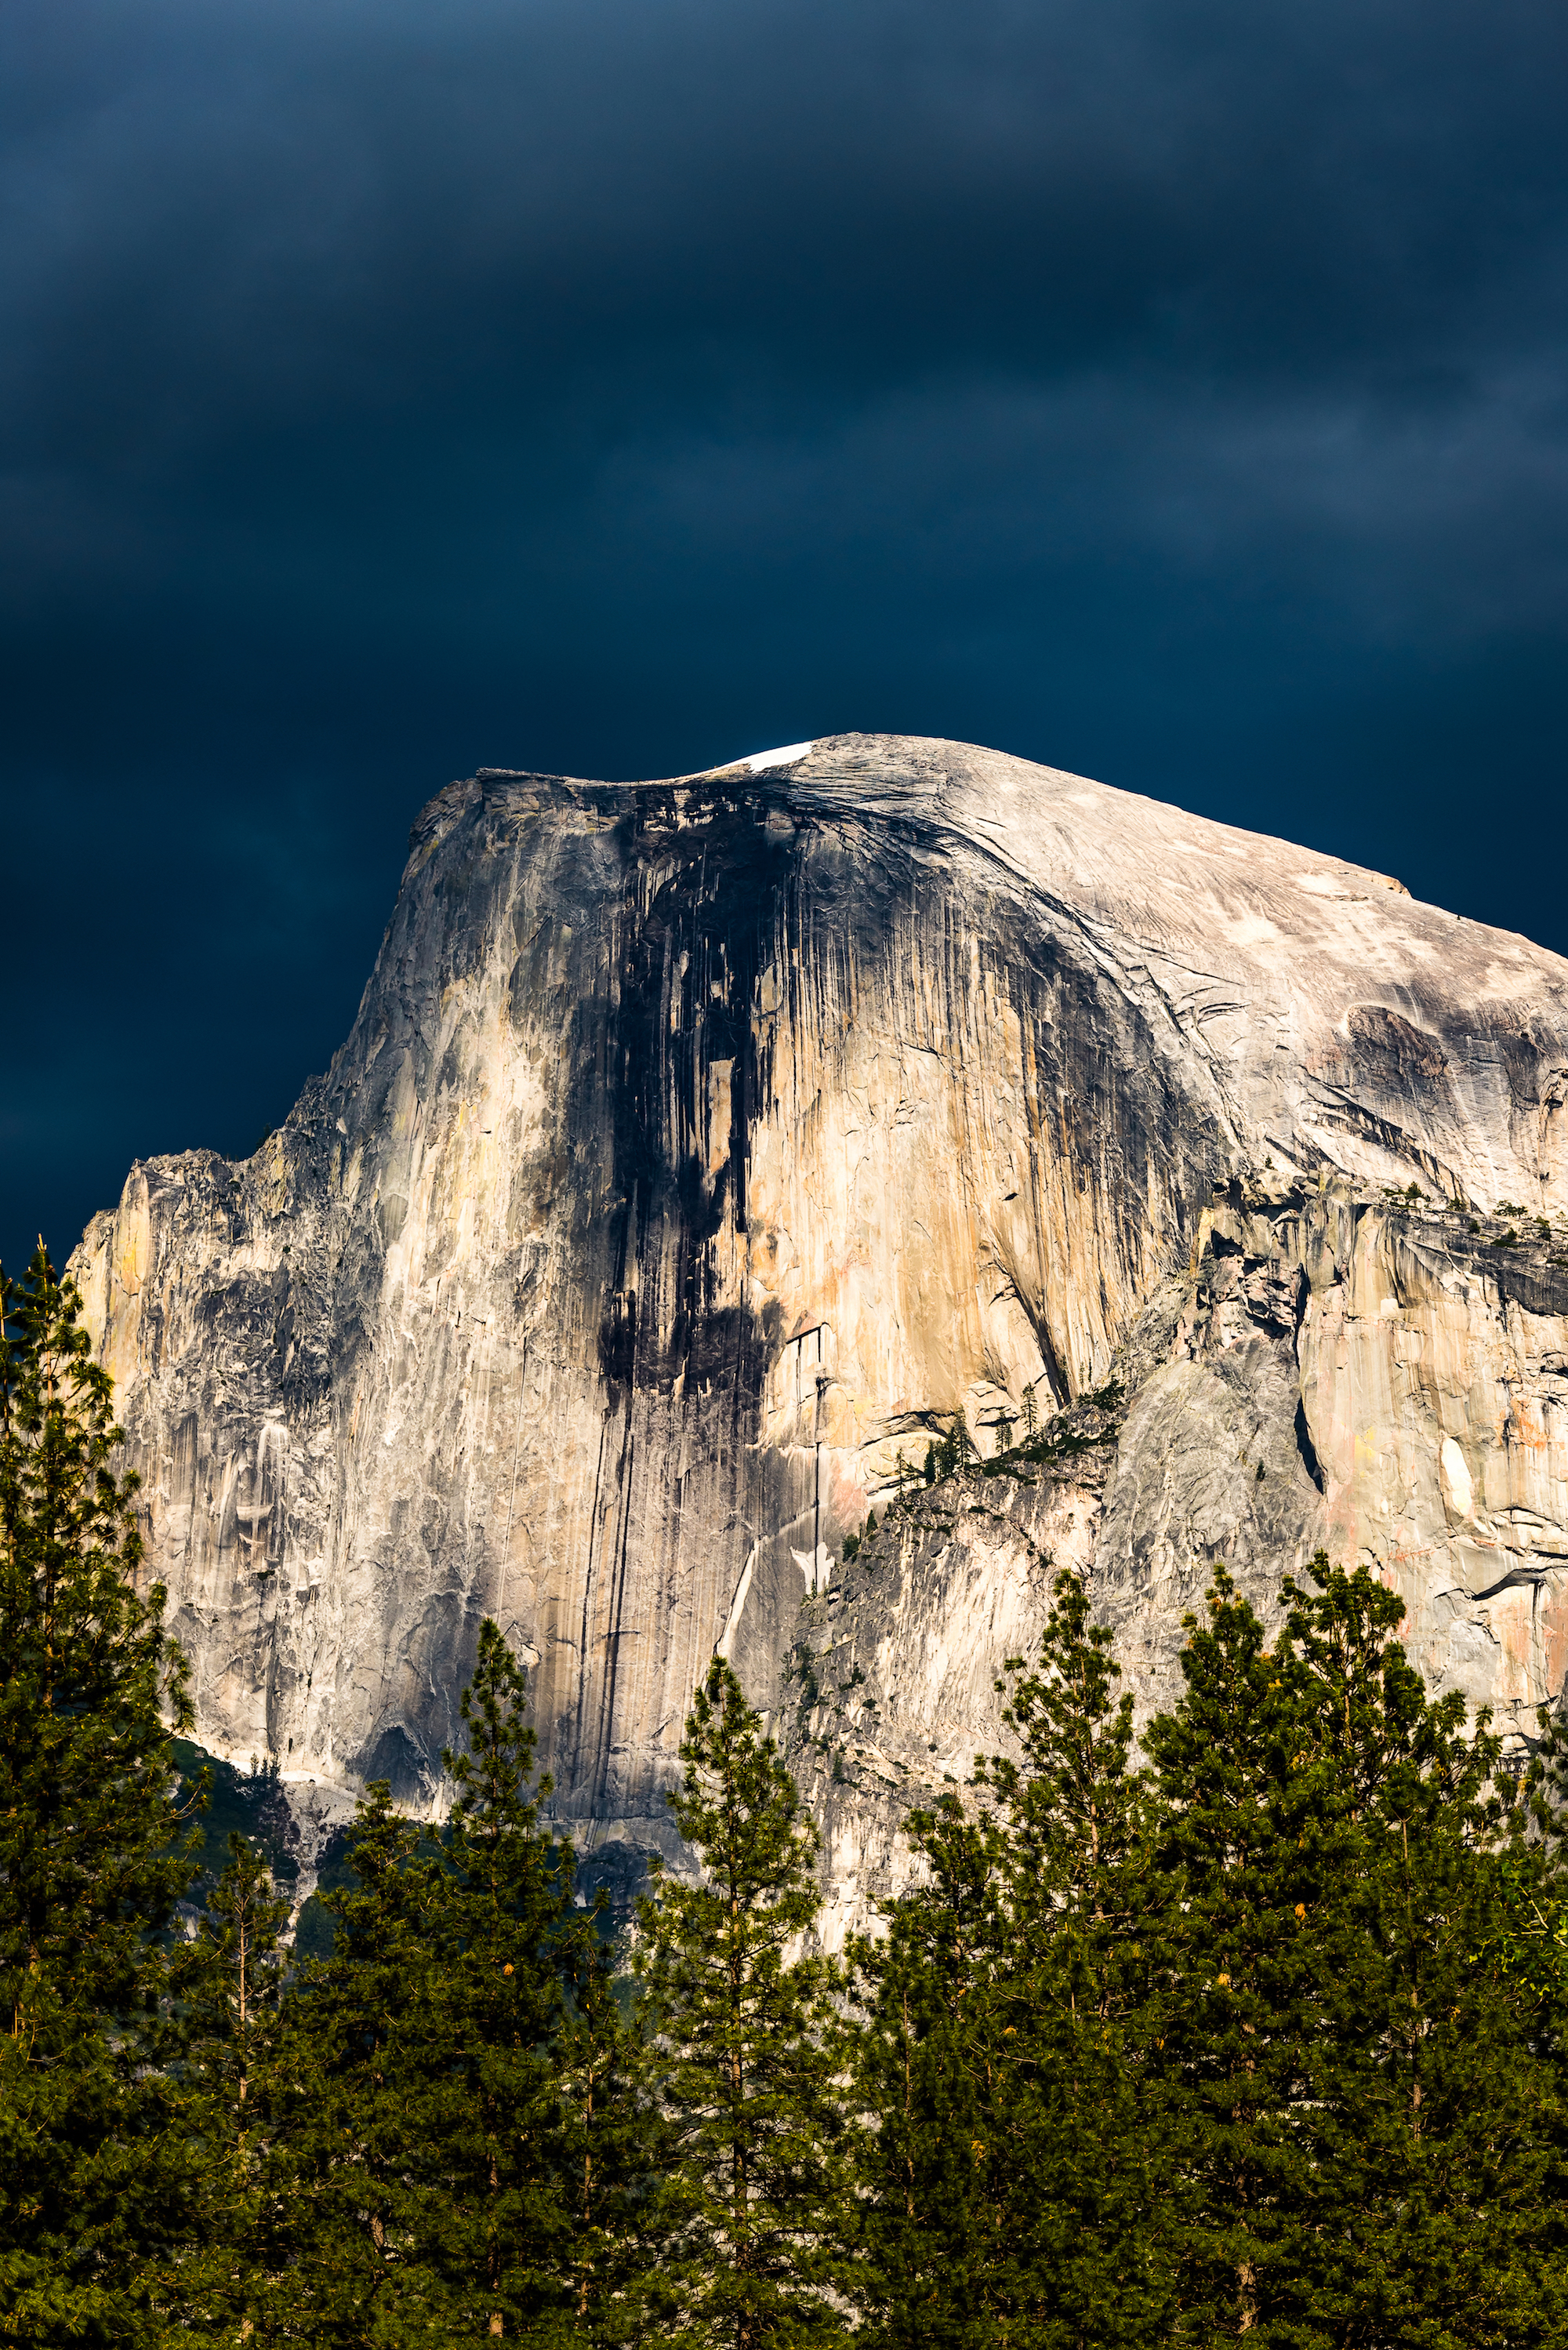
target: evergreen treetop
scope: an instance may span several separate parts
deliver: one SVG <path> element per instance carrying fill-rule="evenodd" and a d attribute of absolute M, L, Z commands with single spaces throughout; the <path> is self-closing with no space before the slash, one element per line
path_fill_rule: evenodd
<path fill-rule="evenodd" d="M 455 1794 L 437 1887 L 436 1934 L 441 1972 L 431 1989 L 445 2073 L 431 2115 L 431 2145 L 451 2191 L 447 2251 L 457 2301 L 479 2329 L 515 2334 L 568 2308 L 573 2260 L 572 2186 L 560 2109 L 560 2068 L 572 1946 L 583 1935 L 573 1910 L 574 1857 L 570 1843 L 556 1841 L 539 1816 L 552 1783 L 533 1783 L 534 1732 L 528 1722 L 525 1677 L 494 1623 L 482 1624 L 473 1676 L 461 1700 L 465 1748 L 442 1755 Z"/>
<path fill-rule="evenodd" d="M 862 2104 L 877 2118 L 859 2136 L 860 2212 L 874 2340 L 928 2350 L 972 2350 L 1002 2341 L 1023 2350 L 1122 2349 L 1163 2340 L 1169 2297 L 1155 2251 L 1158 2171 L 1155 2141 L 1137 2095 L 1148 1973 L 1144 1940 L 1166 1898 L 1149 1853 L 1147 1784 L 1132 1768 L 1131 1700 L 1116 1697 L 1109 1633 L 1092 1623 L 1081 1578 L 1061 1573 L 1037 1655 L 1009 1660 L 1013 1681 L 1008 1714 L 1023 1752 L 983 1761 L 975 1780 L 993 1808 L 972 1809 L 955 1793 L 907 1824 L 925 1879 L 888 1908 L 887 1939 L 855 1949 L 865 2021 L 858 2049 Z"/>
<path fill-rule="evenodd" d="M 148 2021 L 155 2004 L 147 1970 L 147 1931 L 164 1926 L 192 1874 L 189 1853 L 172 1846 L 177 1784 L 170 1732 L 192 1722 L 186 1659 L 162 1629 L 163 1586 L 139 1596 L 134 1582 L 144 1554 L 134 1514 L 135 1474 L 117 1478 L 109 1465 L 125 1433 L 112 1419 L 110 1378 L 92 1358 L 75 1287 L 59 1282 L 41 1242 L 23 1283 L 0 1275 L 0 1995 L 14 2020 L 22 2012 L 28 1979 L 48 1970 L 83 2010 Z"/>
<path fill-rule="evenodd" d="M 191 2039 L 181 2084 L 183 2125 L 199 2155 L 201 2194 L 192 2238 L 171 2262 L 163 2297 L 170 2310 L 169 2345 L 237 2336 L 268 2338 L 275 2313 L 265 2282 L 268 2267 L 280 2265 L 272 2199 L 272 2131 L 275 2122 L 286 1962 L 281 1941 L 291 1905 L 277 1895 L 265 1862 L 237 1831 L 228 1837 L 229 1862 L 209 1896 L 197 1928 L 188 2012 Z"/>
<path fill-rule="evenodd" d="M 446 2319 L 443 2196 L 430 2162 L 434 2124 L 439 2117 L 442 2052 L 432 2026 L 434 1866 L 421 1852 L 421 1829 L 395 1813 L 385 1781 L 369 1787 L 356 1814 L 349 1861 L 357 1884 L 323 1897 L 337 1927 L 331 1953 L 305 1962 L 286 2006 L 274 2108 L 271 2201 L 283 2230 L 273 2262 L 273 2330 L 294 2322 L 317 2345 L 404 2344 Z"/>
<path fill-rule="evenodd" d="M 701 1855 L 702 1881 L 691 1885 L 656 1866 L 654 1896 L 642 1906 L 640 1959 L 657 2095 L 670 2126 L 684 2208 L 676 2213 L 668 2260 L 680 2296 L 678 2338 L 747 2350 L 837 2339 L 843 2330 L 830 2292 L 844 2272 L 839 2244 L 846 2216 L 841 2037 L 835 2001 L 839 1971 L 825 1958 L 797 1952 L 819 1909 L 815 1836 L 789 1775 L 727 1663 L 715 1656 L 686 1723 L 683 1787 L 669 1798 L 683 1838 Z"/>
<path fill-rule="evenodd" d="M 180 2051 L 182 1954 L 161 1939 L 196 1864 L 182 1842 L 171 1731 L 190 1721 L 185 1661 L 162 1627 L 163 1587 L 139 1595 L 134 1476 L 117 1478 L 110 1464 L 124 1434 L 112 1421 L 110 1380 L 92 1359 L 76 1289 L 59 1280 L 41 1242 L 22 1282 L 0 1274 L 0 2007 L 8 2029 L 0 2043 L 0 2331 L 36 2343 L 133 2340 L 155 2329 L 149 2265 L 187 2224 L 192 2190 L 188 2152 L 171 2123 L 171 2063 Z"/>
<path fill-rule="evenodd" d="M 1223 1569 L 1217 1572 L 1204 1624 L 1189 1617 L 1182 1705 L 1151 1724 L 1146 1741 L 1159 1776 L 1160 1856 L 1175 1893 L 1159 1945 L 1150 2103 L 1169 2145 L 1180 2337 L 1208 2342 L 1245 2334 L 1260 2345 L 1417 2343 L 1428 2350 L 1561 2340 L 1564 2304 L 1549 2220 L 1562 2132 L 1562 2067 L 1531 2019 L 1528 1986 L 1507 1961 L 1500 1899 L 1515 1847 L 1499 1784 L 1501 1749 L 1484 1714 L 1469 1729 L 1457 1694 L 1431 1702 L 1395 1637 L 1403 1605 L 1365 1569 L 1347 1576 L 1318 1555 L 1308 1588 L 1287 1581 L 1288 1620 L 1273 1644 Z"/>

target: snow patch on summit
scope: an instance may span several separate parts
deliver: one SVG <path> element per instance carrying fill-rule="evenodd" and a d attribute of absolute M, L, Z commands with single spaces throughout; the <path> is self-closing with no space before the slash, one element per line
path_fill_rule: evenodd
<path fill-rule="evenodd" d="M 808 755 L 815 746 L 814 742 L 806 741 L 749 756 L 743 763 L 753 774 L 791 764 Z"/>

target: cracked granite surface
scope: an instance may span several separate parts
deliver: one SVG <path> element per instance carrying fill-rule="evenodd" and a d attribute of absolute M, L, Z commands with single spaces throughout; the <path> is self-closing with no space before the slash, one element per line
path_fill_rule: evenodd
<path fill-rule="evenodd" d="M 439 794 L 415 825 L 402 888 L 349 1040 L 252 1160 L 193 1152 L 140 1164 L 72 1260 L 143 1482 L 149 1550 L 193 1662 L 200 1733 L 220 1753 L 266 1756 L 315 1800 L 384 1775 L 407 1803 L 440 1806 L 441 1762 L 482 1615 L 495 1614 L 532 1668 L 543 1758 L 585 1846 L 670 1843 L 664 1806 L 689 1692 L 717 1640 L 781 1725 L 796 1719 L 784 1677 L 811 1621 L 877 1565 L 859 1607 L 887 1730 L 869 1776 L 930 1753 L 992 1742 L 999 1657 L 1039 1622 L 1044 1553 L 1085 1565 L 1144 1706 L 1170 1694 L 1180 1617 L 1223 1555 L 1264 1602 L 1319 1542 L 1399 1584 L 1422 1669 L 1521 1728 L 1568 1667 L 1568 964 L 1524 941 L 1415 903 L 1386 878 L 999 754 L 950 743 L 852 735 L 699 776 L 635 786 L 487 772 Z M 981 1479 L 995 1511 L 844 1576 L 842 1543 L 961 1406 L 987 1451 L 1030 1388 L 1048 1415 L 1116 1373 L 1127 1389 L 1114 1441 L 1049 1489 Z M 862 1887 L 898 1863 L 870 1785 L 855 1804 L 827 1779 L 835 1884 Z"/>

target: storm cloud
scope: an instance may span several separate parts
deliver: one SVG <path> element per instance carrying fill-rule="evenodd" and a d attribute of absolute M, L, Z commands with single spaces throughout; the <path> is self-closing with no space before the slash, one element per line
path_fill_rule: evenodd
<path fill-rule="evenodd" d="M 391 900 L 409 817 L 446 778 L 488 762 L 614 777 L 680 772 L 777 742 L 859 726 L 978 739 L 1397 872 L 1419 894 L 1568 948 L 1563 894 L 1568 282 L 1567 26 L 1536 0 L 1014 4 L 781 0 L 26 0 L 0 20 L 0 622 L 5 648 L 7 1001 L 0 1128 L 0 1247 L 11 1263 L 42 1222 L 62 1253 L 136 1155 L 202 1143 L 245 1152 L 345 1033 Z"/>

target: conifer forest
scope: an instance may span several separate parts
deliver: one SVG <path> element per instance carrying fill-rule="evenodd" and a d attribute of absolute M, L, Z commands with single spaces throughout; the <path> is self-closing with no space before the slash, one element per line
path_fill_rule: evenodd
<path fill-rule="evenodd" d="M 263 1848 L 239 1830 L 215 1856 L 182 1659 L 140 1565 L 133 1479 L 118 1475 L 113 1394 L 42 1245 L 24 1278 L 5 1280 L 0 1438 L 0 2341 L 45 2345 L 685 2345 L 756 2350 L 854 2342 L 870 2350 L 1100 2350 L 1239 2340 L 1286 2350 L 1474 2350 L 1568 2343 L 1568 1746 L 1552 1718 L 1515 1750 L 1454 1697 L 1431 1697 L 1400 1646 L 1398 1597 L 1320 1553 L 1272 1636 L 1220 1566 L 1186 1640 L 1181 1702 L 1140 1728 L 1082 1581 L 1061 1572 L 1043 1642 L 1009 1669 L 1010 1756 L 976 1757 L 971 1782 L 909 1817 L 914 1886 L 839 1957 L 822 1949 L 817 1836 L 774 1741 L 720 1657 L 691 1695 L 672 1820 L 697 1866 L 656 1866 L 629 1917 L 587 1898 L 534 1758 L 526 1675 L 492 1622 L 482 1628 L 439 1823 L 403 1816 L 382 1782 L 364 1793 L 322 1933 L 297 1936 Z"/>

